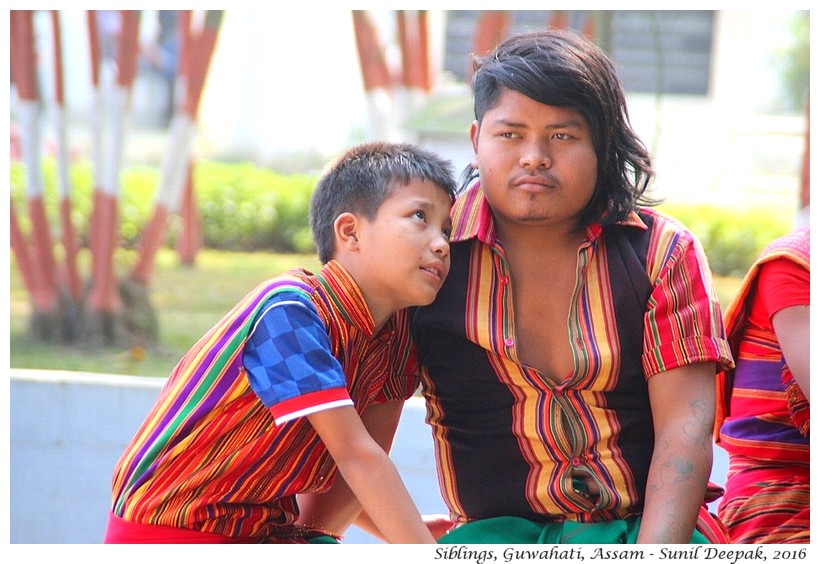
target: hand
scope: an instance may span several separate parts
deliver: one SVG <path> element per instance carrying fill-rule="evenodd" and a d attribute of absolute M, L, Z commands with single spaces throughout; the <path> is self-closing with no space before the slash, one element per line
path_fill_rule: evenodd
<path fill-rule="evenodd" d="M 423 515 L 422 518 L 431 533 L 435 539 L 439 539 L 454 527 L 455 523 L 447 515 L 441 514 L 431 514 L 427 515 Z"/>

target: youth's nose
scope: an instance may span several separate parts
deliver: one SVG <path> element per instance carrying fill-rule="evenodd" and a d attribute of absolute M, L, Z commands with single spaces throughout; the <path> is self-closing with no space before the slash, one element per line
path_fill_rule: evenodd
<path fill-rule="evenodd" d="M 533 142 L 525 146 L 519 162 L 521 167 L 531 170 L 546 169 L 551 167 L 552 163 L 551 157 L 547 148 L 540 143 Z"/>

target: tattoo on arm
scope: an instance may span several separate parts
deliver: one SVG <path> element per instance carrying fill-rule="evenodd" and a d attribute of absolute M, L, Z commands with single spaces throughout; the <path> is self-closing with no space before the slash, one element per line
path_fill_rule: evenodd
<path fill-rule="evenodd" d="M 692 440 L 695 446 L 702 448 L 706 446 L 710 446 L 711 436 L 710 432 L 714 416 L 713 410 L 708 409 L 706 401 L 697 399 L 690 402 L 690 406 L 692 411 L 692 419 L 683 425 L 683 432 L 685 436 Z"/>

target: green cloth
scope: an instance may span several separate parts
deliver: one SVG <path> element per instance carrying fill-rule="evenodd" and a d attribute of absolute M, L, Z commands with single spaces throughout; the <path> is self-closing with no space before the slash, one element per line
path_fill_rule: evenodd
<path fill-rule="evenodd" d="M 572 521 L 554 522 L 538 522 L 520 517 L 504 516 L 473 521 L 463 524 L 439 539 L 439 544 L 636 544 L 640 523 L 640 515 L 621 520 L 595 523 L 580 523 Z M 709 544 L 705 536 L 696 530 L 691 539 L 690 544 Z"/>
<path fill-rule="evenodd" d="M 308 544 L 341 544 L 339 540 L 329 535 L 318 535 L 314 536 L 305 537 Z"/>

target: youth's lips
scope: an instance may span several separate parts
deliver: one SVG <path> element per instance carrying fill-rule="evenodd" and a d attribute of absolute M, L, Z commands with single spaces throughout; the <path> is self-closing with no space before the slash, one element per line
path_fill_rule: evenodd
<path fill-rule="evenodd" d="M 538 175 L 525 175 L 517 178 L 513 181 L 512 185 L 519 188 L 531 188 L 540 189 L 557 187 L 558 183 L 556 180 L 548 176 Z"/>

